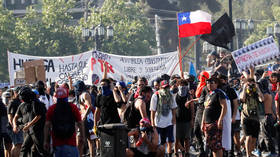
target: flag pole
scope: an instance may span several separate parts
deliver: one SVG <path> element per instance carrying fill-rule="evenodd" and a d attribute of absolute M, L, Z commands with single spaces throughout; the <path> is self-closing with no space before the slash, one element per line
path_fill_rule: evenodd
<path fill-rule="evenodd" d="M 182 57 L 185 57 L 189 51 L 195 44 L 196 43 L 200 40 L 200 37 L 198 37 L 186 51 Z M 175 69 L 178 65 L 178 63 L 182 61 L 178 60 L 180 61 L 178 62 L 177 63 L 173 69 L 170 75 L 172 75 L 175 70 Z"/>
<path fill-rule="evenodd" d="M 179 36 L 179 32 L 178 17 L 178 12 L 176 13 L 177 23 L 177 28 L 178 40 L 178 44 L 179 48 L 177 48 L 178 50 L 179 56 L 180 70 L 181 78 L 184 78 L 183 74 L 182 61 L 181 45 L 181 38 Z M 176 64 L 175 68 L 177 66 Z M 173 71 L 172 72 L 173 74 Z"/>

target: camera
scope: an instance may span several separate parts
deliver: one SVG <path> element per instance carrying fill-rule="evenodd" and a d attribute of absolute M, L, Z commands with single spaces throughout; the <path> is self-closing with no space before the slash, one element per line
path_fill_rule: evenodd
<path fill-rule="evenodd" d="M 250 93 L 248 94 L 256 92 L 256 89 L 255 84 L 249 84 L 248 87 L 248 91 L 246 92 Z"/>
<path fill-rule="evenodd" d="M 153 127 L 149 126 L 151 127 L 140 127 L 139 130 L 141 132 L 147 132 L 145 133 L 153 132 Z"/>

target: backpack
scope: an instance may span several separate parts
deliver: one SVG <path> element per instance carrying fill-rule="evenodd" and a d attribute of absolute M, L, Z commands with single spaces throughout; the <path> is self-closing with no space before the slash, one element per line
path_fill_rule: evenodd
<path fill-rule="evenodd" d="M 124 115 L 123 120 L 123 122 L 127 127 L 128 128 L 130 129 L 135 128 L 139 125 L 139 121 L 140 121 L 142 117 L 141 116 L 140 111 L 137 111 L 136 107 L 135 109 L 135 103 L 137 99 L 136 99 L 132 101 L 128 101 L 127 108 L 124 112 L 123 117 Z"/>
<path fill-rule="evenodd" d="M 61 139 L 67 139 L 72 137 L 75 131 L 75 120 L 74 115 L 72 112 L 71 106 L 68 102 L 66 105 L 62 104 L 56 104 L 56 108 L 54 110 L 54 114 L 52 120 L 53 132 L 55 137 Z M 63 105 L 62 107 L 58 107 L 58 105 Z M 66 106 L 67 105 L 69 106 Z"/>

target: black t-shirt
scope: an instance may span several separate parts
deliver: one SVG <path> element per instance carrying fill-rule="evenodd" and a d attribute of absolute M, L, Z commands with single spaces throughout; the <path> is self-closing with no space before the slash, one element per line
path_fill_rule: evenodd
<path fill-rule="evenodd" d="M 45 128 L 44 127 L 46 116 L 46 111 L 45 104 L 39 101 L 40 100 L 36 100 L 30 103 L 25 103 L 27 102 L 21 103 L 21 104 L 18 108 L 17 112 L 15 113 L 21 118 L 22 118 L 21 122 L 24 124 L 25 124 L 31 121 L 37 116 L 41 116 L 41 117 L 30 129 L 31 132 L 36 131 L 41 131 Z"/>
<path fill-rule="evenodd" d="M 224 86 L 223 86 L 222 90 L 224 91 L 230 100 L 231 104 L 231 110 L 233 114 L 234 105 L 233 102 L 234 99 L 238 99 L 238 97 L 234 89 L 229 86 L 230 85 L 226 85 Z"/>
<path fill-rule="evenodd" d="M 184 97 L 182 97 L 177 94 L 175 98 L 177 104 L 176 115 L 176 121 L 181 122 L 187 122 L 191 121 L 191 112 L 190 107 L 188 108 L 185 107 L 185 103 L 186 103 L 189 97 L 189 95 L 187 95 Z"/>
<path fill-rule="evenodd" d="M 204 103 L 206 99 L 207 93 L 208 95 L 208 90 L 206 86 L 205 86 L 202 91 L 201 93 L 201 97 L 200 95 L 198 102 L 199 106 L 203 106 L 204 108 Z"/>
<path fill-rule="evenodd" d="M 100 111 L 101 117 L 101 124 L 118 123 L 120 123 L 120 118 L 118 114 L 117 108 L 117 104 L 114 99 L 113 95 L 106 96 L 100 95 L 98 95 L 96 99 L 96 107 L 100 108 L 101 112 Z"/>
<path fill-rule="evenodd" d="M 8 114 L 10 114 L 14 117 L 20 104 L 21 104 L 21 102 L 19 98 L 15 98 L 17 99 L 12 99 L 9 104 L 8 107 Z"/>
<path fill-rule="evenodd" d="M 213 91 L 207 95 L 206 102 L 205 100 L 206 106 L 204 111 L 205 113 L 205 123 L 212 123 L 218 120 L 220 116 L 222 107 L 221 108 L 220 101 L 221 99 L 225 99 L 225 95 L 220 91 L 217 89 L 214 91 Z"/>

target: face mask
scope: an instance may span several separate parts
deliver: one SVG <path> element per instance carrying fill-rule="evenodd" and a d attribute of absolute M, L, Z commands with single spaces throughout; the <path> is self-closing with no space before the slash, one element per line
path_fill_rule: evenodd
<path fill-rule="evenodd" d="M 178 92 L 178 88 L 173 88 L 171 91 L 170 89 L 171 93 L 176 94 Z"/>
<path fill-rule="evenodd" d="M 145 132 L 147 129 L 147 127 L 140 127 L 140 131 L 143 132 Z"/>
<path fill-rule="evenodd" d="M 109 87 L 110 86 L 101 86 L 102 95 L 107 96 L 111 94 L 112 92 Z"/>
<path fill-rule="evenodd" d="M 187 86 L 179 86 L 178 89 L 178 95 L 182 97 L 186 96 L 188 91 L 186 90 L 188 90 Z"/>

